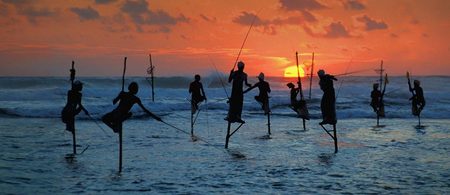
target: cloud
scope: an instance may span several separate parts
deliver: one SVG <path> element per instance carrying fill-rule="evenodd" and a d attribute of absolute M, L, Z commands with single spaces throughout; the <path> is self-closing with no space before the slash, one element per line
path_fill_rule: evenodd
<path fill-rule="evenodd" d="M 208 22 L 216 22 L 217 20 L 217 18 L 215 17 L 209 17 L 203 14 L 198 15 L 204 20 Z"/>
<path fill-rule="evenodd" d="M 349 32 L 347 28 L 339 21 L 335 22 L 333 22 L 323 28 L 324 31 L 320 33 L 319 32 L 315 32 L 309 27 L 305 25 L 304 25 L 303 29 L 304 27 L 305 32 L 311 36 L 315 37 L 334 38 L 347 38 L 352 37 Z"/>
<path fill-rule="evenodd" d="M 250 26 L 254 20 L 254 26 L 262 27 L 259 30 L 266 34 L 272 35 L 276 35 L 277 33 L 276 26 L 291 25 L 299 25 L 303 24 L 308 20 L 301 16 L 292 16 L 285 18 L 280 18 L 278 17 L 272 20 L 267 19 L 263 19 L 256 15 L 252 13 L 246 12 L 244 11 L 239 15 L 232 19 L 232 22 L 242 25 L 246 26 Z"/>
<path fill-rule="evenodd" d="M 73 7 L 75 8 L 70 8 L 70 9 L 73 13 L 77 14 L 80 20 L 81 21 L 90 20 L 94 20 L 100 17 L 100 14 L 94 9 L 89 6 L 90 7 L 84 8 L 79 8 Z"/>
<path fill-rule="evenodd" d="M 35 24 L 37 23 L 37 18 L 41 18 L 50 17 L 57 15 L 57 12 L 50 10 L 47 8 L 40 8 L 40 9 L 33 7 L 29 6 L 31 7 L 21 8 L 17 8 L 20 15 L 22 15 L 26 16 L 29 22 Z"/>
<path fill-rule="evenodd" d="M 342 3 L 344 3 L 344 7 L 348 10 L 362 10 L 366 9 L 366 6 L 362 3 L 357 0 L 346 0 L 346 1 Z"/>
<path fill-rule="evenodd" d="M 35 24 L 37 23 L 37 19 L 40 18 L 46 18 L 51 17 L 57 15 L 57 11 L 51 10 L 47 8 L 38 8 L 33 6 L 32 3 L 35 1 L 27 0 L 2 0 L 3 3 L 13 5 L 17 11 L 18 14 L 26 17 L 30 23 Z"/>
<path fill-rule="evenodd" d="M 232 20 L 235 24 L 236 23 L 243 25 L 250 25 L 253 23 L 254 26 L 258 26 L 265 25 L 270 23 L 271 22 L 267 20 L 263 21 L 260 17 L 255 14 L 247 12 L 243 11 L 245 12 L 240 13 L 242 14 L 236 17 Z"/>
<path fill-rule="evenodd" d="M 2 2 L 9 4 L 18 5 L 22 5 L 27 4 L 31 2 L 31 0 L 2 0 Z"/>
<path fill-rule="evenodd" d="M 95 0 L 95 3 L 98 4 L 108 4 L 118 1 L 116 0 Z"/>
<path fill-rule="evenodd" d="M 309 22 L 316 22 L 318 21 L 316 17 L 311 13 L 305 10 L 306 11 L 303 11 L 301 12 L 305 20 Z"/>
<path fill-rule="evenodd" d="M 366 15 L 363 16 L 359 17 L 356 18 L 357 21 L 364 23 L 366 32 L 367 31 L 378 30 L 387 29 L 388 27 L 388 26 L 385 22 L 381 21 L 380 22 L 376 21 L 375 20 L 371 18 Z"/>
<path fill-rule="evenodd" d="M 121 6 L 121 11 L 128 15 L 136 25 L 152 25 L 159 26 L 158 32 L 164 32 L 166 33 L 171 31 L 168 29 L 167 25 L 175 25 L 182 22 L 189 22 L 189 18 L 186 17 L 182 14 L 176 17 L 172 16 L 168 13 L 162 10 L 153 11 L 148 8 L 148 2 L 144 0 L 128 0 Z M 143 27 L 137 26 L 138 30 Z"/>
<path fill-rule="evenodd" d="M 330 26 L 325 27 L 326 32 L 324 36 L 325 37 L 332 38 L 349 37 L 350 37 L 350 35 L 348 31 L 345 27 L 341 22 L 334 22 L 329 25 Z"/>
<path fill-rule="evenodd" d="M 398 34 L 392 33 L 390 35 L 391 38 L 398 38 L 400 36 L 396 35 Z"/>
<path fill-rule="evenodd" d="M 313 10 L 317 10 L 326 8 L 326 6 L 322 5 L 322 4 L 315 0 L 280 0 L 281 6 L 284 9 L 290 11 L 300 11 Z"/>

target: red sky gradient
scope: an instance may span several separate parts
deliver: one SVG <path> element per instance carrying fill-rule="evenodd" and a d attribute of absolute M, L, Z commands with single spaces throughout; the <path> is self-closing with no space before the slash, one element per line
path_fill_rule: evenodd
<path fill-rule="evenodd" d="M 311 53 L 315 52 L 316 66 L 334 74 L 368 69 L 359 75 L 375 75 L 374 70 L 383 59 L 388 73 L 392 75 L 402 75 L 408 70 L 417 75 L 450 75 L 450 1 L 446 0 L 251 0 L 244 1 L 232 0 L 156 0 L 152 1 L 136 0 L 69 0 L 65 1 L 43 0 L 0 0 L 0 76 L 67 76 L 71 61 L 75 59 L 78 76 L 121 76 L 123 57 L 128 56 L 128 75 L 145 76 L 148 63 L 148 53 L 152 53 L 157 76 L 210 74 L 214 71 L 213 62 L 220 71 L 227 72 L 232 68 L 240 47 L 252 21 L 256 13 L 256 19 L 240 59 L 246 63 L 246 70 L 251 76 L 263 72 L 269 76 L 283 76 L 286 67 L 295 65 L 295 50 L 300 52 L 300 61 L 306 66 L 310 64 Z"/>

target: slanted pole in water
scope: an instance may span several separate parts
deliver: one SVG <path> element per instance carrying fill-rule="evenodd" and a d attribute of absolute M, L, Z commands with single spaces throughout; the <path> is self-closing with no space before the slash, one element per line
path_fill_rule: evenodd
<path fill-rule="evenodd" d="M 152 64 L 152 59 L 151 54 L 149 54 L 150 68 L 149 66 L 151 78 L 152 95 L 152 102 L 154 102 L 154 93 L 155 95 L 154 90 L 154 68 L 155 68 Z"/>
<path fill-rule="evenodd" d="M 231 130 L 231 122 L 228 122 L 227 133 L 225 147 L 227 150 L 228 146 L 229 140 L 231 136 L 235 133 L 242 127 L 244 123 L 241 123 L 232 133 Z"/>
<path fill-rule="evenodd" d="M 333 124 L 333 136 L 322 124 L 320 125 L 327 134 L 333 139 L 335 148 L 335 153 L 339 152 L 338 151 L 338 143 L 337 139 L 336 124 Z"/>

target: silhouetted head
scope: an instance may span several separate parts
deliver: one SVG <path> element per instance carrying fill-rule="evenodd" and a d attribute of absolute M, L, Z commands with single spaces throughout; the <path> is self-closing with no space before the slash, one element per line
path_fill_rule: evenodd
<path fill-rule="evenodd" d="M 319 77 L 325 76 L 325 71 L 321 69 L 317 72 L 317 73 Z"/>
<path fill-rule="evenodd" d="M 128 88 L 129 92 L 131 92 L 133 94 L 137 94 L 137 93 L 139 89 L 138 84 L 135 82 L 133 82 L 129 84 Z"/>
<path fill-rule="evenodd" d="M 376 89 L 378 89 L 379 85 L 379 83 L 374 83 L 373 86 L 374 91 Z"/>
<path fill-rule="evenodd" d="M 415 87 L 419 87 L 420 85 L 420 81 L 418 80 L 414 80 L 414 85 Z"/>
<path fill-rule="evenodd" d="M 244 62 L 240 61 L 239 61 L 237 65 L 239 71 L 240 70 L 244 70 L 245 65 Z"/>
<path fill-rule="evenodd" d="M 201 78 L 200 75 L 196 74 L 194 78 L 195 78 L 195 81 L 200 81 Z"/>
<path fill-rule="evenodd" d="M 261 72 L 258 76 L 257 79 L 258 77 L 259 81 L 264 81 L 265 76 L 264 73 Z"/>
<path fill-rule="evenodd" d="M 82 91 L 83 83 L 82 82 L 77 80 L 77 82 L 76 80 L 73 84 L 73 89 L 76 91 Z"/>
<path fill-rule="evenodd" d="M 291 82 L 286 85 L 290 88 L 294 88 L 296 86 Z"/>

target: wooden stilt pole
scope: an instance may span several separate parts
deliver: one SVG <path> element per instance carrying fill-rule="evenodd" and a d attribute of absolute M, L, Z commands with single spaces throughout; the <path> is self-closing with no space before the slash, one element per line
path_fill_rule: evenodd
<path fill-rule="evenodd" d="M 225 149 L 229 148 L 228 147 L 228 144 L 230 136 L 230 130 L 231 124 L 232 123 L 228 122 L 227 133 L 226 138 Z"/>
<path fill-rule="evenodd" d="M 419 127 L 421 127 L 420 114 L 418 116 Z"/>
<path fill-rule="evenodd" d="M 74 83 L 74 82 L 76 71 L 74 67 L 74 61 L 72 61 L 71 69 L 70 72 L 71 88 L 73 91 Z M 76 154 L 76 138 L 75 125 L 75 121 L 72 122 L 74 122 L 74 126 L 72 134 L 73 136 L 73 154 Z"/>
<path fill-rule="evenodd" d="M 335 152 L 336 154 L 338 151 L 338 144 L 337 135 L 336 128 L 336 124 L 333 124 L 333 129 L 334 135 L 333 140 L 334 138 Z"/>
<path fill-rule="evenodd" d="M 123 135 L 122 126 L 119 131 L 119 172 L 123 171 L 122 170 L 122 156 L 123 158 L 122 151 L 123 151 L 122 148 L 122 137 Z"/>
<path fill-rule="evenodd" d="M 74 128 L 72 133 L 73 137 L 73 154 L 74 154 L 78 153 L 76 151 L 76 137 L 75 128 Z"/>
<path fill-rule="evenodd" d="M 267 114 L 268 118 L 268 135 L 271 135 L 271 131 L 270 124 L 271 126 L 270 121 L 270 112 Z"/>
<path fill-rule="evenodd" d="M 193 106 L 191 102 L 191 136 L 194 136 L 194 113 L 192 111 L 193 107 L 192 109 Z"/>
<path fill-rule="evenodd" d="M 306 120 L 304 118 L 302 119 L 304 131 L 306 131 Z"/>
<path fill-rule="evenodd" d="M 122 170 L 122 144 L 123 124 L 120 124 L 119 137 L 119 174 Z M 126 67 L 127 57 L 125 57 L 124 60 L 124 66 L 122 80 L 122 92 L 124 91 L 125 79 Z"/>
<path fill-rule="evenodd" d="M 378 112 L 377 114 L 377 126 L 379 126 L 379 117 L 380 119 Z"/>

